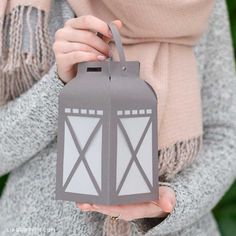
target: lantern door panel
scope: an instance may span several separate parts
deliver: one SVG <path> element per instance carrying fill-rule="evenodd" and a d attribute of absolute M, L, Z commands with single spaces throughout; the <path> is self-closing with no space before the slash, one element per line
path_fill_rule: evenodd
<path fill-rule="evenodd" d="M 117 148 L 116 171 L 116 192 L 118 196 L 137 194 L 148 193 L 152 192 L 153 188 L 153 156 L 152 149 L 153 145 L 152 141 L 153 139 L 153 135 L 152 116 L 151 118 L 152 110 L 150 109 L 142 109 L 140 110 L 131 110 L 117 111 Z"/>
<path fill-rule="evenodd" d="M 63 188 L 65 192 L 79 194 L 100 195 L 101 191 L 102 181 L 101 177 L 102 163 L 102 111 L 89 110 L 83 109 L 75 109 L 65 108 L 64 131 L 64 144 L 63 167 Z"/>

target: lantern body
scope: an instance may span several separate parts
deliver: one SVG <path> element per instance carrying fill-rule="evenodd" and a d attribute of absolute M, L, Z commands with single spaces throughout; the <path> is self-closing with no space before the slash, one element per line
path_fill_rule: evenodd
<path fill-rule="evenodd" d="M 79 64 L 77 77 L 65 86 L 59 97 L 58 138 L 58 153 L 56 187 L 56 199 L 108 205 L 135 203 L 158 199 L 158 175 L 157 130 L 157 98 L 152 88 L 144 81 L 139 78 L 139 61 L 126 61 L 119 33 L 114 24 L 109 25 L 119 53 L 120 61 L 116 62 L 111 60 L 100 62 L 88 62 Z"/>
<path fill-rule="evenodd" d="M 157 100 L 153 91 L 148 84 L 139 78 L 139 62 L 127 62 L 123 65 L 118 62 L 106 61 L 97 63 L 92 62 L 80 64 L 79 75 L 65 86 L 59 98 L 58 145 L 57 180 L 56 198 L 66 200 L 109 205 L 114 204 L 123 204 L 148 201 L 158 199 L 157 130 Z M 125 65 L 126 71 L 121 70 Z"/>

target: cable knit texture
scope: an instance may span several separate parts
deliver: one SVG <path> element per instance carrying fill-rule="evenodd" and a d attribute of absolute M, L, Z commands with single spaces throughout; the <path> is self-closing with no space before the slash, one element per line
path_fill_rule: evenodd
<path fill-rule="evenodd" d="M 103 225 L 106 216 L 98 213 L 85 213 L 76 208 L 73 202 L 55 201 L 56 143 L 58 98 L 59 93 L 63 87 L 62 81 L 58 80 L 54 67 L 26 92 L 16 99 L 0 107 L 0 176 L 11 171 L 7 184 L 0 202 L 0 236 L 15 236 L 22 235 L 31 236 L 46 235 L 53 236 L 76 235 L 87 236 L 102 235 Z M 196 160 L 189 167 L 177 174 L 168 184 L 175 190 L 177 203 L 173 212 L 164 219 L 144 219 L 133 221 L 131 229 L 133 235 L 150 235 L 186 236 L 190 235 L 199 236 L 215 236 L 219 235 L 216 223 L 210 212 L 230 186 L 235 178 L 236 160 L 236 84 L 233 54 L 225 3 L 223 0 L 216 0 L 216 4 L 211 18 L 208 32 L 202 37 L 201 42 L 196 45 L 195 50 L 200 71 L 199 78 L 201 84 L 204 128 L 203 147 Z M 65 1 L 59 0 L 52 5 L 50 24 L 50 35 L 52 39 L 56 30 L 61 27 L 67 19 L 74 17 L 73 12 Z M 27 47 L 27 38 L 23 44 Z"/>

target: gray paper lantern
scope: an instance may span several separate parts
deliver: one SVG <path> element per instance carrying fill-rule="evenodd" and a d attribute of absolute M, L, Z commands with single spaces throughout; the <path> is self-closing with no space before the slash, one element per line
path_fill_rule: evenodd
<path fill-rule="evenodd" d="M 58 152 L 56 198 L 58 199 L 81 202 L 111 205 L 112 204 L 124 204 L 156 200 L 158 196 L 157 129 L 157 99 L 153 90 L 148 84 L 139 78 L 139 61 L 126 61 L 119 34 L 115 26 L 111 24 L 110 27 L 119 53 L 120 61 L 87 62 L 79 64 L 79 74 L 65 86 L 59 97 L 58 140 Z"/>

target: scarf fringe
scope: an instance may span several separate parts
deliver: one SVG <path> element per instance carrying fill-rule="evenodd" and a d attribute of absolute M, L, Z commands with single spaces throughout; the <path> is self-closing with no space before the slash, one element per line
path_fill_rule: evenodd
<path fill-rule="evenodd" d="M 159 162 L 158 160 L 159 165 L 158 170 L 159 168 L 159 177 L 160 181 L 168 181 L 172 179 L 177 173 L 184 169 L 192 163 L 196 157 L 202 145 L 202 136 L 199 136 L 185 141 L 181 141 L 176 143 L 172 146 L 159 150 L 158 154 L 159 158 Z"/>
<path fill-rule="evenodd" d="M 3 37 L 0 36 L 0 63 L 1 61 L 3 49 Z M 1 17 L 0 19 L 0 35 L 3 35 L 3 29 L 4 21 Z"/>
<path fill-rule="evenodd" d="M 111 219 L 111 217 L 107 216 L 104 223 L 103 228 L 103 236 L 130 236 L 131 234 L 131 226 L 130 222 L 129 222 L 122 220 L 117 220 L 113 222 Z"/>
<path fill-rule="evenodd" d="M 36 81 L 40 80 L 43 75 L 48 72 L 53 62 L 53 52 L 48 30 L 48 14 L 43 11 L 31 6 L 18 6 L 11 11 L 4 19 L 0 19 L 0 65 L 1 63 L 0 72 L 0 105 L 2 105 L 13 99 L 14 99 L 24 92 L 28 90 Z M 24 41 L 23 27 L 27 27 L 27 31 L 29 32 L 29 52 L 23 52 L 23 39 Z M 37 11 L 37 22 L 33 29 L 32 20 L 32 11 L 33 9 Z"/>

